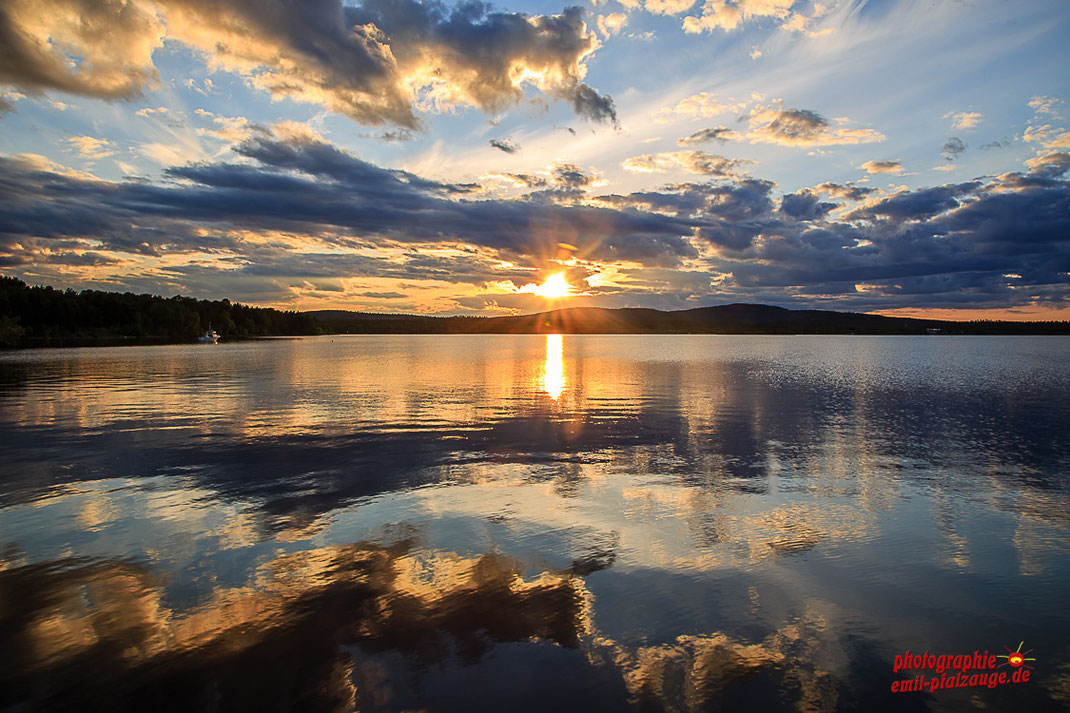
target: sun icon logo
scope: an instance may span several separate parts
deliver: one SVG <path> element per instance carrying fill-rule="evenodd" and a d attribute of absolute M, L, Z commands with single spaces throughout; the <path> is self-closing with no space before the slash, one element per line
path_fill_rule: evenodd
<path fill-rule="evenodd" d="M 1008 655 L 1000 655 L 996 658 L 1003 658 L 1008 660 L 1000 667 L 1008 664 L 1015 668 L 1021 668 L 1024 664 L 1026 669 L 1032 669 L 1033 667 L 1025 664 L 1026 661 L 1035 661 L 1035 658 L 1026 658 L 1026 654 L 1031 653 L 1032 649 L 1022 652 L 1024 641 L 1019 644 L 1018 650 L 1012 651 L 1004 644 L 1004 648 L 1008 651 Z"/>

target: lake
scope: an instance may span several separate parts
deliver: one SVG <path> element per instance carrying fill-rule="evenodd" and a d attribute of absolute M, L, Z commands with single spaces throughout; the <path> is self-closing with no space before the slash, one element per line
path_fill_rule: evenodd
<path fill-rule="evenodd" d="M 193 345 L 0 352 L 0 708 L 17 710 L 606 711 L 1066 710 L 1070 700 L 1070 337 L 988 337 L 448 335 L 321 337 Z M 985 663 L 948 668 L 935 657 L 975 655 Z"/>

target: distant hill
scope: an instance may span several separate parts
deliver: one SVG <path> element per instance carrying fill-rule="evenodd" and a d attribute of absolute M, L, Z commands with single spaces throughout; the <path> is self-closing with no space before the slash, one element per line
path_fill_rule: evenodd
<path fill-rule="evenodd" d="M 402 314 L 380 313 L 368 313 L 345 310 L 312 310 L 301 313 L 312 317 L 320 321 L 332 321 L 339 320 L 343 321 L 362 320 L 410 319 L 426 319 L 426 316 Z"/>
<path fill-rule="evenodd" d="M 1070 322 L 947 321 L 889 317 L 871 314 L 817 310 L 793 310 L 767 305 L 738 303 L 676 311 L 635 308 L 610 309 L 585 307 L 568 308 L 528 315 L 485 318 L 477 317 L 436 317 L 409 315 L 370 314 L 342 311 L 324 311 L 305 313 L 316 317 L 327 333 L 537 333 L 756 334 L 927 334 L 931 329 L 946 334 L 1070 334 Z"/>

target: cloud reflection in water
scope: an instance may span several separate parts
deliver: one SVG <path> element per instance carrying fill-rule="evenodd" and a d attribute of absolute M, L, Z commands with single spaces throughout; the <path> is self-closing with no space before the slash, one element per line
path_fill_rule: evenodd
<path fill-rule="evenodd" d="M 383 337 L 225 345 L 218 350 L 160 348 L 12 354 L 0 357 L 0 532 L 4 535 L 0 575 L 0 707 L 137 709 L 468 710 L 475 708 L 687 711 L 708 709 L 801 710 L 887 710 L 887 658 L 893 648 L 970 649 L 992 645 L 989 632 L 1009 630 L 1052 653 L 1052 672 L 1069 660 L 1057 635 L 1069 621 L 1057 593 L 1065 590 L 1070 537 L 1064 469 L 1069 406 L 1051 397 L 1070 388 L 1059 341 L 570 336 L 566 379 L 563 336 Z M 1038 712 L 1066 687 L 1059 679 L 1017 692 Z"/>

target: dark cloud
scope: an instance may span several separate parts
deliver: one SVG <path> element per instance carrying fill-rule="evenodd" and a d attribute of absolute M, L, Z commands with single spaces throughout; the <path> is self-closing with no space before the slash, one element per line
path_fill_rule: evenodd
<path fill-rule="evenodd" d="M 524 174 L 491 174 L 518 185 L 543 188 L 525 195 L 523 199 L 534 202 L 561 205 L 578 205 L 587 196 L 589 189 L 598 184 L 601 175 L 597 173 L 589 173 L 579 166 L 568 163 L 556 163 L 549 168 L 550 180 Z"/>
<path fill-rule="evenodd" d="M 613 99 L 607 95 L 601 95 L 585 83 L 579 83 L 572 87 L 565 88 L 560 92 L 563 96 L 571 100 L 575 113 L 580 116 L 598 122 L 608 122 L 617 127 L 618 121 Z"/>
<path fill-rule="evenodd" d="M 533 187 L 539 187 L 546 186 L 548 182 L 546 178 L 529 174 L 522 174 L 503 172 L 490 173 L 488 177 L 498 178 L 513 184 L 514 186 Z"/>
<path fill-rule="evenodd" d="M 0 95 L 0 118 L 4 117 L 8 114 L 16 111 L 15 103 L 4 96 Z"/>
<path fill-rule="evenodd" d="M 508 154 L 514 154 L 520 150 L 520 146 L 507 137 L 506 139 L 490 139 L 488 143 L 491 147 L 496 148 Z"/>
<path fill-rule="evenodd" d="M 594 33 L 587 31 L 580 8 L 569 8 L 557 15 L 539 16 L 491 11 L 483 2 L 462 2 L 455 5 L 411 0 L 367 0 L 359 5 L 343 5 L 340 0 L 293 2 L 286 0 L 135 0 L 120 3 L 91 0 L 12 0 L 0 8 L 0 82 L 34 92 L 57 90 L 109 99 L 132 98 L 159 81 L 152 54 L 166 39 L 203 51 L 212 64 L 248 76 L 255 86 L 276 96 L 320 104 L 368 125 L 391 123 L 414 130 L 422 126 L 411 101 L 413 85 L 431 108 L 463 103 L 495 114 L 520 101 L 527 87 L 570 101 L 578 115 L 596 121 L 616 121 L 612 100 L 582 82 L 587 58 L 597 45 Z M 518 71 L 528 79 L 517 84 Z"/>
<path fill-rule="evenodd" d="M 827 219 L 832 203 L 820 203 L 814 190 L 784 195 L 777 210 L 769 197 L 772 183 L 749 179 L 713 184 L 682 184 L 657 191 L 602 198 L 617 206 L 687 216 L 695 226 L 695 236 L 709 242 L 719 256 L 709 261 L 710 274 L 729 274 L 704 302 L 740 299 L 801 305 L 834 298 L 837 309 L 873 310 L 900 307 L 962 307 L 999 308 L 1043 302 L 1064 302 L 1070 295 L 1070 279 L 1065 272 L 1070 256 L 1070 183 L 1043 174 L 1070 168 L 1070 157 L 1043 156 L 1029 174 L 1008 174 L 986 184 L 977 181 L 906 191 L 855 210 L 841 221 Z M 819 185 L 817 190 L 851 200 L 871 198 L 874 189 L 828 183 Z"/>
<path fill-rule="evenodd" d="M 947 161 L 953 161 L 966 151 L 967 145 L 960 139 L 956 137 L 950 137 L 945 143 L 941 150 L 942 154 Z"/>
<path fill-rule="evenodd" d="M 758 105 L 739 120 L 749 122 L 750 130 L 746 135 L 749 140 L 792 146 L 817 146 L 855 144 L 883 141 L 884 135 L 872 129 L 844 128 L 835 128 L 822 116 L 815 111 L 802 109 L 785 109 L 777 102 L 772 106 Z"/>
<path fill-rule="evenodd" d="M 503 171 L 497 171 L 488 174 L 487 178 L 494 178 L 499 179 L 517 186 L 522 186 L 526 188 L 534 188 L 547 185 L 548 181 L 540 176 L 534 176 L 529 173 L 510 173 Z"/>
<path fill-rule="evenodd" d="M 465 200 L 472 186 L 435 182 L 404 171 L 384 169 L 361 160 L 325 142 L 306 139 L 280 140 L 258 137 L 241 144 L 236 151 L 251 163 L 194 164 L 167 170 L 171 183 L 92 181 L 17 159 L 0 159 L 0 191 L 4 196 L 0 234 L 11 246 L 24 238 L 100 240 L 110 249 L 152 254 L 210 249 L 248 254 L 253 249 L 235 234 L 241 231 L 275 231 L 312 236 L 338 245 L 359 246 L 368 242 L 469 244 L 527 261 L 555 250 L 559 241 L 578 246 L 590 259 L 629 260 L 652 264 L 673 264 L 696 253 L 683 236 L 691 232 L 688 223 L 666 216 L 591 207 L 550 206 L 534 201 Z M 574 186 L 590 181 L 575 166 L 558 167 L 555 180 Z M 429 277 L 416 261 L 409 261 L 410 277 Z M 442 279 L 452 279 L 448 268 L 437 266 Z M 202 227 L 211 226 L 209 238 Z"/>
<path fill-rule="evenodd" d="M 555 185 L 571 189 L 584 189 L 593 183 L 595 179 L 585 173 L 582 168 L 573 164 L 565 163 L 555 164 L 551 171 Z"/>
<path fill-rule="evenodd" d="M 788 109 L 779 112 L 775 119 L 768 126 L 770 133 L 787 138 L 801 138 L 816 135 L 827 129 L 829 123 L 822 116 L 811 110 Z"/>
<path fill-rule="evenodd" d="M 677 143 L 681 146 L 686 146 L 706 143 L 712 141 L 717 141 L 721 143 L 725 143 L 730 140 L 739 139 L 740 133 L 724 126 L 718 126 L 718 127 L 702 129 L 694 133 L 689 136 L 678 139 Z"/>
<path fill-rule="evenodd" d="M 797 220 L 820 220 L 830 211 L 835 208 L 838 204 L 827 202 L 821 202 L 817 193 L 808 189 L 804 189 L 795 193 L 784 195 L 781 202 L 780 212 Z"/>
<path fill-rule="evenodd" d="M 259 135 L 238 146 L 241 162 L 202 163 L 169 169 L 163 181 L 103 182 L 33 158 L 0 158 L 0 262 L 18 274 L 63 275 L 63 271 L 130 261 L 131 255 L 166 256 L 152 274 L 120 278 L 111 288 L 217 295 L 221 284 L 243 298 L 278 299 L 278 290 L 329 289 L 341 278 L 366 277 L 405 282 L 423 280 L 479 286 L 498 279 L 529 283 L 531 271 L 566 243 L 579 261 L 643 265 L 632 281 L 659 274 L 659 284 L 637 289 L 667 305 L 756 300 L 802 304 L 835 298 L 837 308 L 862 310 L 901 307 L 1005 307 L 1066 300 L 1070 281 L 1070 183 L 1060 177 L 1070 168 L 1069 154 L 1051 151 L 1027 162 L 1030 171 L 879 196 L 870 188 L 828 183 L 775 198 L 773 182 L 750 177 L 729 177 L 626 194 L 594 195 L 595 175 L 572 163 L 552 166 L 549 179 L 523 174 L 500 175 L 543 191 L 511 200 L 480 199 L 469 186 L 431 180 L 408 172 L 378 167 L 314 137 L 281 139 Z M 821 194 L 862 203 L 845 216 L 833 218 L 833 202 L 820 200 Z M 600 291 L 622 304 L 635 298 L 630 288 Z M 365 248 L 390 247 L 390 257 Z M 428 246 L 453 248 L 456 252 L 426 251 Z M 701 273 L 717 281 L 702 283 Z"/>
<path fill-rule="evenodd" d="M 980 146 L 980 150 L 995 150 L 1009 147 L 1011 145 L 1011 141 L 1006 138 L 1002 140 L 999 140 L 984 144 Z"/>
<path fill-rule="evenodd" d="M 412 131 L 404 129 L 383 132 L 376 137 L 389 143 L 397 143 L 415 140 L 415 136 Z"/>
<path fill-rule="evenodd" d="M 959 206 L 962 200 L 981 186 L 979 182 L 960 183 L 902 192 L 872 204 L 857 209 L 847 216 L 850 219 L 867 219 L 888 218 L 898 221 L 914 221 L 927 219 Z"/>
<path fill-rule="evenodd" d="M 769 195 L 775 184 L 765 180 L 746 178 L 732 182 L 712 183 L 686 183 L 667 186 L 660 191 L 635 193 L 624 196 L 603 196 L 598 199 L 621 208 L 671 214 L 688 221 L 696 238 L 736 252 L 744 251 L 768 224 L 776 223 L 772 213 L 772 202 Z"/>
<path fill-rule="evenodd" d="M 396 292 L 365 292 L 360 294 L 362 296 L 377 299 L 401 299 L 407 297 L 405 294 Z"/>
<path fill-rule="evenodd" d="M 1065 181 L 1013 190 L 1004 179 L 984 187 L 976 183 L 931 188 L 898 195 L 878 205 L 872 214 L 857 212 L 850 216 L 852 223 L 828 223 L 819 228 L 770 225 L 763 232 L 763 241 L 733 264 L 721 266 L 731 271 L 740 286 L 836 296 L 842 306 L 866 309 L 885 307 L 1003 307 L 1028 304 L 1036 298 L 1044 300 L 1066 299 L 1070 282 L 1064 271 L 1070 253 L 1070 212 L 1070 187 Z M 857 221 L 868 217 L 882 220 L 868 225 Z"/>

